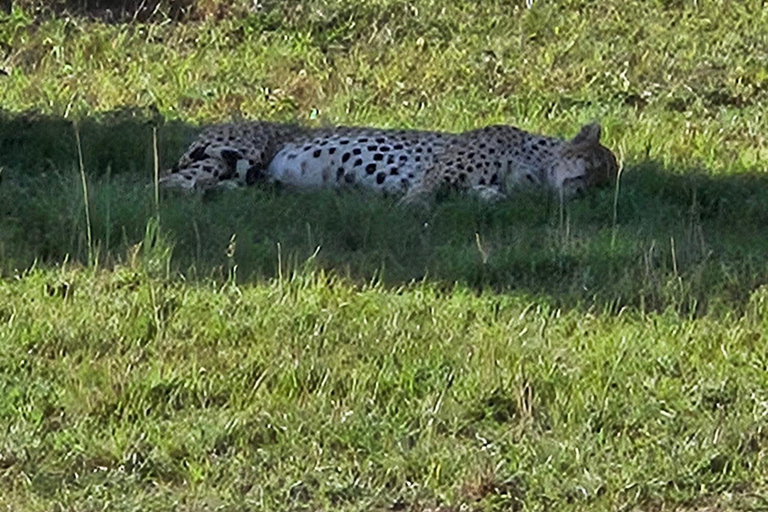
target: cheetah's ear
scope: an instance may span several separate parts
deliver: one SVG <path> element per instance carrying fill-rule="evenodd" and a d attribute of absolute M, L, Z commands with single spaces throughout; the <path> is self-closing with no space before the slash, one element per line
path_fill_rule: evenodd
<path fill-rule="evenodd" d="M 578 134 L 571 141 L 572 144 L 598 144 L 600 139 L 601 131 L 601 126 L 595 122 L 583 125 Z"/>

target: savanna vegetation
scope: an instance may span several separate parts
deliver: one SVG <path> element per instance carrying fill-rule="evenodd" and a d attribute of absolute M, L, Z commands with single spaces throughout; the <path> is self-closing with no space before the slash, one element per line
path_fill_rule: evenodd
<path fill-rule="evenodd" d="M 557 510 L 765 510 L 768 505 L 768 345 L 768 144 L 768 12 L 759 1 L 534 0 L 370 0 L 140 2 L 15 0 L 11 13 L 0 16 L 0 507 L 15 511 L 72 510 L 456 511 Z M 565 204 L 532 190 L 496 206 L 453 196 L 424 211 L 396 208 L 395 200 L 353 193 L 293 192 L 260 188 L 194 196 L 154 195 L 153 174 L 173 163 L 204 124 L 261 118 L 314 125 L 353 124 L 460 131 L 498 122 L 568 138 L 591 119 L 601 121 L 604 139 L 623 163 L 618 185 Z"/>

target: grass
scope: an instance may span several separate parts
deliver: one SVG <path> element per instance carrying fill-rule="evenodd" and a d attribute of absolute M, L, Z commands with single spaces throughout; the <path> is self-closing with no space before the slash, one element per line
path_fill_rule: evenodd
<path fill-rule="evenodd" d="M 10 17 L 0 18 L 0 106 L 0 503 L 9 510 L 488 510 L 764 510 L 766 506 L 766 321 L 768 317 L 768 177 L 766 171 L 767 15 L 759 2 L 589 1 L 484 2 L 423 0 L 267 2 L 257 12 L 234 0 L 225 5 L 241 14 L 180 23 L 156 16 L 151 23 L 104 23 L 80 17 L 54 17 L 19 1 Z M 460 130 L 497 122 L 568 137 L 582 124 L 596 118 L 624 165 L 620 186 L 562 206 L 545 195 L 526 191 L 502 206 L 449 197 L 427 213 L 396 209 L 393 201 L 352 193 L 303 193 L 258 189 L 188 197 L 155 194 L 152 176 L 177 158 L 203 123 L 246 118 Z"/>
<path fill-rule="evenodd" d="M 525 295 L 477 295 L 462 287 L 444 291 L 429 285 L 414 285 L 393 293 L 378 286 L 354 286 L 317 271 L 300 273 L 262 286 L 205 283 L 194 287 L 174 279 L 152 279 L 128 266 L 112 273 L 34 271 L 17 280 L 3 282 L 2 372 L 4 392 L 0 416 L 7 427 L 2 452 L 4 503 L 13 509 L 46 510 L 55 502 L 72 509 L 159 510 L 169 509 L 360 510 L 421 507 L 434 503 L 500 509 L 660 507 L 731 492 L 735 503 L 758 502 L 764 463 L 766 385 L 765 288 L 752 295 L 745 314 L 734 318 L 686 320 L 673 313 L 644 315 L 557 309 Z"/>

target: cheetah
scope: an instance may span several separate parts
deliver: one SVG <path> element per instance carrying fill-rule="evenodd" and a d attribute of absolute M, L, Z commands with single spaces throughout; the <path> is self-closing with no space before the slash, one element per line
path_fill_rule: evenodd
<path fill-rule="evenodd" d="M 234 188 L 264 182 L 272 182 L 300 188 L 324 188 L 357 187 L 376 190 L 388 195 L 400 195 L 402 205 L 426 201 L 438 191 L 445 188 L 474 193 L 484 200 L 494 201 L 507 197 L 509 192 L 524 185 L 540 186 L 568 197 L 611 182 L 618 173 L 617 161 L 612 152 L 600 143 L 601 128 L 597 123 L 585 124 L 573 139 L 569 140 L 530 133 L 509 125 L 496 125 L 459 133 L 355 127 L 318 128 L 261 121 L 247 123 L 218 125 L 205 130 L 160 181 L 163 187 L 198 190 L 214 187 Z"/>

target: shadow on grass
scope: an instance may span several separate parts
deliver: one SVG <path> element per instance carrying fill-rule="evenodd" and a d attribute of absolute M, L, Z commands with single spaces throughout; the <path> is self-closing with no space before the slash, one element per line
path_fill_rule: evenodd
<path fill-rule="evenodd" d="M 686 314 L 734 311 L 744 307 L 754 289 L 768 281 L 768 175 L 755 172 L 714 176 L 701 169 L 666 169 L 654 160 L 628 164 L 614 209 L 615 190 L 599 190 L 564 206 L 540 193 L 520 193 L 508 204 L 489 206 L 462 197 L 446 200 L 428 212 L 397 209 L 393 200 L 352 192 L 294 192 L 252 189 L 201 196 L 163 196 L 158 213 L 161 232 L 173 245 L 170 267 L 190 278 L 226 278 L 234 273 L 242 281 L 286 275 L 311 261 L 311 267 L 327 269 L 361 283 L 377 278 L 390 287 L 425 280 L 450 288 L 456 282 L 477 290 L 518 291 L 564 307 L 580 306 L 597 312 L 628 307 L 645 311 L 672 308 Z M 59 263 L 66 258 L 87 263 L 90 252 L 74 132 L 70 121 L 42 117 L 0 115 L 0 162 L 4 179 L 0 188 L 0 256 L 5 274 L 38 263 Z M 171 164 L 194 136 L 196 128 L 179 123 L 164 123 L 158 117 L 129 109 L 80 122 L 85 168 L 88 176 L 91 247 L 104 265 L 124 260 L 131 247 L 146 238 L 148 222 L 156 215 L 151 183 L 153 165 L 152 128 L 157 126 L 161 167 Z"/>
<path fill-rule="evenodd" d="M 161 151 L 161 165 L 170 165 L 185 148 L 197 129 L 182 122 L 166 122 L 159 113 L 150 109 L 126 108 L 82 119 L 78 123 L 83 149 L 84 165 L 92 177 L 103 176 L 109 168 L 112 174 L 138 174 L 153 167 L 153 127 L 158 127 L 158 146 L 166 151 Z M 79 161 L 73 120 L 33 113 L 13 114 L 0 110 L 0 168 L 19 170 L 26 175 L 34 176 L 54 171 L 67 172 Z"/>

